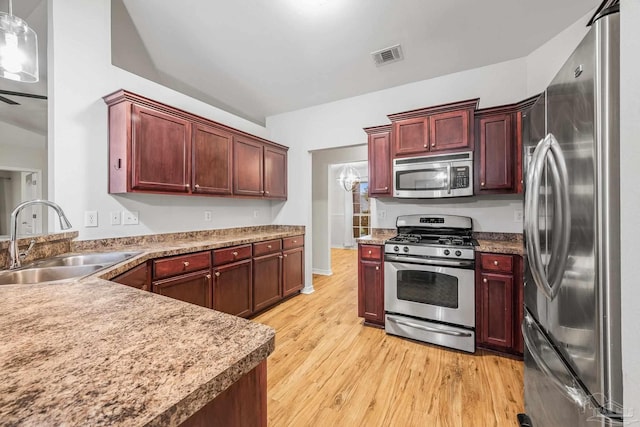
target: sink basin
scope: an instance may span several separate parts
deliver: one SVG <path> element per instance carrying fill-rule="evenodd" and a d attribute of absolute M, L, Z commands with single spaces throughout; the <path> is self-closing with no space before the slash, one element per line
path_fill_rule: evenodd
<path fill-rule="evenodd" d="M 41 267 L 27 268 L 12 270 L 0 271 L 0 285 L 15 284 L 31 284 L 83 277 L 106 267 L 105 265 L 95 264 L 92 265 L 85 265 L 54 267 Z"/>
<path fill-rule="evenodd" d="M 110 252 L 61 255 L 36 261 L 19 269 L 12 270 L 0 271 L 0 285 L 15 284 L 30 284 L 72 279 L 83 277 L 120 262 L 140 254 L 140 252 Z"/>
<path fill-rule="evenodd" d="M 27 267 L 42 267 L 65 266 L 78 266 L 100 264 L 104 266 L 112 265 L 123 261 L 139 254 L 141 252 L 104 252 L 100 253 L 92 253 L 69 255 L 62 255 L 41 260 L 32 263 Z"/>

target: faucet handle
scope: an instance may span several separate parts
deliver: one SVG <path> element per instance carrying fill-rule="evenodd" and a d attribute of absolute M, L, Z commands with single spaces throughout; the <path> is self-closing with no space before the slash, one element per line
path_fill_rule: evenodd
<path fill-rule="evenodd" d="M 28 248 L 23 252 L 20 252 L 17 256 L 21 259 L 19 260 L 24 260 L 28 255 L 29 253 L 33 248 L 36 242 L 36 240 L 34 239 L 32 239 L 29 244 Z"/>

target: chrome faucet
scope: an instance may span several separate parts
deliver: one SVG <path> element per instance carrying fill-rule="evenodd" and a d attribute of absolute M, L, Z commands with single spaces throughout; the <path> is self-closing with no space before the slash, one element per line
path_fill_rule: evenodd
<path fill-rule="evenodd" d="M 12 211 L 10 218 L 10 241 L 9 248 L 10 262 L 9 269 L 19 268 L 21 265 L 21 257 L 26 256 L 26 253 L 20 255 L 17 239 L 17 218 L 20 212 L 26 207 L 37 204 L 41 204 L 52 208 L 55 210 L 59 217 L 61 229 L 66 230 L 71 228 L 72 226 L 66 217 L 61 207 L 55 203 L 47 200 L 39 200 L 32 200 L 21 203 Z M 32 248 L 34 241 L 27 250 L 27 252 Z"/>

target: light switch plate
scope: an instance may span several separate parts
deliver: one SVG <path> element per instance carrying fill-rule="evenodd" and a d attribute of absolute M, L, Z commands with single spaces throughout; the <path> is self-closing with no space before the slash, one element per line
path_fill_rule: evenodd
<path fill-rule="evenodd" d="M 135 225 L 139 224 L 139 220 L 138 211 L 123 211 L 122 220 L 123 224 L 126 225 Z"/>
<path fill-rule="evenodd" d="M 110 219 L 111 225 L 120 225 L 121 223 L 121 212 L 117 211 L 118 212 L 111 212 L 110 215 Z"/>
<path fill-rule="evenodd" d="M 208 211 L 204 211 L 204 221 L 208 221 L 206 222 L 212 221 L 212 212 L 207 210 Z"/>

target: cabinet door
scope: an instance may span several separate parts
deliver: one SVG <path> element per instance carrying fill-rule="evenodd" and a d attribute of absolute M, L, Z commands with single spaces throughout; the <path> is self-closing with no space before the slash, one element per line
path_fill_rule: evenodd
<path fill-rule="evenodd" d="M 516 352 L 523 354 L 524 346 L 523 337 L 521 329 L 521 326 L 524 319 L 524 292 L 523 281 L 524 273 L 523 258 L 518 256 L 519 257 L 514 257 L 516 262 L 514 270 L 516 274 L 514 278 L 514 300 L 516 305 L 514 308 L 514 340 L 513 347 Z"/>
<path fill-rule="evenodd" d="M 430 151 L 454 150 L 467 148 L 471 150 L 473 141 L 470 137 L 470 114 L 468 110 L 457 110 L 433 115 L 429 117 L 429 131 Z"/>
<path fill-rule="evenodd" d="M 283 252 L 283 297 L 286 297 L 299 291 L 304 287 L 304 249 L 300 247 Z"/>
<path fill-rule="evenodd" d="M 148 264 L 144 263 L 110 280 L 111 281 L 133 287 L 143 290 L 148 291 L 150 290 L 150 278 Z"/>
<path fill-rule="evenodd" d="M 501 114 L 478 118 L 479 146 L 479 156 L 478 179 L 479 185 L 477 192 L 495 193 L 499 192 L 509 193 L 514 191 L 514 173 L 513 169 L 515 156 L 515 151 L 512 129 L 512 114 Z"/>
<path fill-rule="evenodd" d="M 287 152 L 283 150 L 268 146 L 264 146 L 264 193 L 265 197 L 276 199 L 287 199 Z"/>
<path fill-rule="evenodd" d="M 384 325 L 384 307 L 383 284 L 383 263 L 378 261 L 363 261 L 361 260 L 359 264 L 358 297 L 358 316 L 363 317 L 366 321 L 380 325 Z"/>
<path fill-rule="evenodd" d="M 210 270 L 205 270 L 197 272 L 178 276 L 168 279 L 153 282 L 153 292 L 176 299 L 205 307 L 212 308 L 212 284 Z"/>
<path fill-rule="evenodd" d="M 151 109 L 133 105 L 132 151 L 132 174 L 131 187 L 135 190 L 145 190 L 188 193 L 190 188 L 190 173 L 191 127 L 188 121 Z"/>
<path fill-rule="evenodd" d="M 193 193 L 228 195 L 232 193 L 232 134 L 213 127 L 197 124 L 193 126 L 192 163 Z"/>
<path fill-rule="evenodd" d="M 251 259 L 246 260 L 214 268 L 213 303 L 213 308 L 219 311 L 242 317 L 246 317 L 252 314 L 252 268 Z"/>
<path fill-rule="evenodd" d="M 276 303 L 282 299 L 282 255 L 279 253 L 256 258 L 253 259 L 253 310 L 256 312 L 261 310 Z"/>
<path fill-rule="evenodd" d="M 480 276 L 481 300 L 481 323 L 480 340 L 485 344 L 506 349 L 511 349 L 513 345 L 513 275 L 486 273 L 482 272 Z"/>
<path fill-rule="evenodd" d="M 428 137 L 429 139 L 428 126 L 428 122 L 427 118 L 422 117 L 402 120 L 393 123 L 394 151 L 394 156 L 415 155 L 426 154 L 429 150 Z"/>
<path fill-rule="evenodd" d="M 233 153 L 233 177 L 233 193 L 237 195 L 258 196 L 262 196 L 264 191 L 263 184 L 263 165 L 264 161 L 263 144 L 257 141 L 242 137 L 234 136 Z"/>
<path fill-rule="evenodd" d="M 369 186 L 369 196 L 392 196 L 392 167 L 391 140 L 389 132 L 385 132 L 369 135 L 368 142 Z"/>

